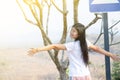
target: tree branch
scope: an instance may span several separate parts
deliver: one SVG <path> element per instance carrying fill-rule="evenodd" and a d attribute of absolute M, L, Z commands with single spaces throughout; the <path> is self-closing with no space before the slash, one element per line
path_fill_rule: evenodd
<path fill-rule="evenodd" d="M 36 0 L 36 6 L 37 6 L 39 10 L 39 14 L 40 18 L 39 17 L 42 27 L 43 25 L 43 8 L 42 4 L 40 4 L 38 0 Z M 43 2 L 43 1 L 42 0 L 42 2 Z"/>
<path fill-rule="evenodd" d="M 103 27 L 101 25 L 100 33 L 95 42 L 93 43 L 96 44 L 102 35 L 103 34 L 102 29 L 103 31 Z"/>
<path fill-rule="evenodd" d="M 67 14 L 63 14 L 63 30 L 62 37 L 60 41 L 60 43 L 64 43 L 66 41 L 67 31 Z M 66 0 L 63 0 L 63 12 L 65 13 L 67 10 Z"/>
<path fill-rule="evenodd" d="M 46 5 L 47 3 L 48 9 L 47 17 L 46 26 L 46 33 L 48 36 L 48 29 L 49 17 L 50 13 L 51 3 L 49 5 L 48 2 L 45 0 Z"/>
<path fill-rule="evenodd" d="M 90 27 L 90 26 L 94 24 L 100 19 L 103 19 L 97 15 L 99 14 L 95 14 L 94 13 L 95 17 L 86 27 L 86 29 Z"/>
<path fill-rule="evenodd" d="M 110 46 L 120 44 L 120 42 L 118 42 L 110 44 Z"/>
<path fill-rule="evenodd" d="M 23 9 L 18 0 L 16 0 L 17 3 L 21 10 L 26 21 L 32 24 L 37 26 L 38 24 L 28 19 Z"/>
<path fill-rule="evenodd" d="M 74 24 L 77 23 L 78 23 L 78 10 L 79 0 L 73 0 L 73 7 L 74 5 L 73 9 L 74 13 L 73 11 L 74 15 Z"/>
<path fill-rule="evenodd" d="M 69 12 L 67 11 L 65 12 L 58 8 L 59 7 L 55 4 L 54 0 L 51 0 L 52 4 L 54 5 L 57 10 L 63 14 L 67 14 Z"/>
<path fill-rule="evenodd" d="M 112 25 L 109 29 L 111 29 L 116 25 L 119 23 L 120 23 L 120 20 L 118 21 Z"/>

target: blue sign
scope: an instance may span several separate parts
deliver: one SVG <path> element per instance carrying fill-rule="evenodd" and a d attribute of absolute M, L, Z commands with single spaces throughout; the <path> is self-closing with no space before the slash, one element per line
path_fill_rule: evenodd
<path fill-rule="evenodd" d="M 120 11 L 120 0 L 89 0 L 89 4 L 90 12 L 107 12 L 116 11 Z"/>

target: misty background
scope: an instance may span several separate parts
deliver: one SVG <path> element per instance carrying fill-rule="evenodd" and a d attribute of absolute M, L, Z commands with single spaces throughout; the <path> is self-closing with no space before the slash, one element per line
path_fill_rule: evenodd
<path fill-rule="evenodd" d="M 40 32 L 39 28 L 31 24 L 26 21 L 25 20 L 21 10 L 20 9 L 16 1 L 14 0 L 2 0 L 0 3 L 0 48 L 23 47 L 34 47 L 38 46 L 43 45 L 42 42 L 41 32 Z M 57 43 L 61 37 L 59 37 L 63 34 L 61 34 L 62 30 L 62 15 L 53 7 L 51 7 L 50 18 L 52 20 L 49 20 L 49 30 L 50 30 L 48 35 L 49 35 L 53 43 Z M 95 17 L 94 14 L 89 12 L 89 4 L 88 0 L 81 0 L 79 6 L 79 22 L 85 24 L 83 25 L 87 25 Z M 90 36 L 93 37 L 95 35 L 99 34 L 100 29 L 101 25 L 101 20 L 99 20 L 96 24 L 92 25 L 90 28 L 88 28 L 86 32 L 89 38 Z M 69 12 L 68 13 L 68 17 L 67 15 L 68 21 L 68 34 L 70 30 L 70 29 L 73 24 L 73 15 L 72 10 L 73 3 L 72 5 L 72 0 L 67 0 L 67 8 Z M 114 23 L 120 19 L 120 12 L 110 12 L 109 14 L 108 12 L 108 16 L 109 26 L 110 26 Z M 62 1 L 60 0 L 55 0 L 55 1 L 60 8 L 62 9 Z M 113 29 L 119 31 L 120 29 L 120 23 Z M 48 9 L 44 10 L 44 14 L 47 14 L 46 11 Z M 29 11 L 27 16 L 30 16 Z M 69 38 L 69 33 L 68 35 L 68 40 Z M 46 21 L 45 19 L 44 22 Z M 119 35 L 118 36 L 119 38 Z"/>

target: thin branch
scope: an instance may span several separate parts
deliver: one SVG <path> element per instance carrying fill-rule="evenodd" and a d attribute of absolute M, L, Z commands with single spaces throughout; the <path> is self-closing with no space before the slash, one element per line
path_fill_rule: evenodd
<path fill-rule="evenodd" d="M 41 14 L 42 12 L 42 7 L 38 0 L 35 0 L 35 2 L 26 0 L 23 0 L 24 2 L 25 3 L 29 6 L 32 13 L 32 14 L 38 23 L 39 22 L 41 25 L 43 23 L 42 18 L 43 15 Z M 40 18 L 38 16 L 37 12 L 35 8 L 35 6 L 37 6 L 40 12 L 39 15 L 40 13 Z M 40 19 L 40 21 L 38 20 Z"/>
<path fill-rule="evenodd" d="M 17 3 L 21 10 L 26 21 L 34 25 L 38 25 L 38 24 L 28 19 L 24 11 L 24 10 L 18 0 L 16 0 Z"/>
<path fill-rule="evenodd" d="M 58 42 L 63 43 L 66 41 L 67 31 L 67 14 L 63 14 L 63 28 L 62 37 L 60 41 Z M 66 12 L 67 11 L 67 7 L 66 0 L 63 0 L 63 12 Z"/>
<path fill-rule="evenodd" d="M 30 20 L 26 18 L 25 19 L 26 21 L 34 25 L 38 26 L 38 24 L 33 22 Z"/>
<path fill-rule="evenodd" d="M 47 3 L 48 9 L 47 17 L 46 26 L 46 33 L 48 36 L 48 29 L 49 17 L 50 13 L 51 3 L 49 5 L 48 2 L 45 0 L 46 5 Z"/>
<path fill-rule="evenodd" d="M 41 23 L 38 18 L 35 14 L 35 12 L 31 5 L 27 4 L 29 7 L 34 18 L 36 19 L 37 23 L 38 24 L 34 23 L 26 18 L 25 11 L 24 13 L 23 9 L 19 3 L 18 0 L 17 1 L 20 6 L 21 10 L 22 10 L 26 20 L 31 23 L 33 23 L 33 24 L 38 26 L 40 29 L 43 35 L 43 38 L 45 38 L 49 44 L 53 44 L 52 43 L 45 33 L 42 25 L 41 24 Z"/>
<path fill-rule="evenodd" d="M 113 42 L 114 36 L 113 30 L 111 28 L 111 31 L 109 33 L 111 37 L 110 36 L 111 40 L 111 44 Z"/>
<path fill-rule="evenodd" d="M 74 17 L 74 24 L 77 23 L 78 23 L 78 12 L 79 0 L 73 0 L 73 11 L 74 15 L 73 13 Z"/>
<path fill-rule="evenodd" d="M 42 27 L 43 25 L 43 5 L 38 2 L 40 1 L 36 0 L 36 6 L 37 6 L 39 10 L 39 14 L 40 18 L 39 17 Z M 43 4 L 43 1 L 42 2 Z"/>
<path fill-rule="evenodd" d="M 116 25 L 119 23 L 120 23 L 120 20 L 118 21 L 109 28 L 110 29 L 111 29 Z"/>
<path fill-rule="evenodd" d="M 33 9 L 31 5 L 29 5 L 29 7 L 34 18 L 37 22 L 38 24 L 42 24 L 41 23 L 38 18 L 36 14 L 34 9 Z"/>
<path fill-rule="evenodd" d="M 32 14 L 37 22 L 40 24 L 44 23 L 42 21 L 42 16 L 44 16 L 40 13 L 42 13 L 42 7 L 38 0 L 35 0 L 35 2 L 26 0 L 23 0 L 25 4 L 26 3 L 29 7 L 30 9 Z M 40 16 L 40 19 L 38 16 L 35 6 L 38 7 Z"/>
<path fill-rule="evenodd" d="M 95 14 L 95 18 L 86 26 L 86 29 L 90 27 L 90 26 L 94 24 L 100 19 L 103 19 L 97 15 L 99 14 Z"/>
<path fill-rule="evenodd" d="M 95 42 L 93 43 L 96 44 L 102 35 L 103 34 L 102 30 L 103 32 L 103 28 L 101 24 L 101 26 L 100 33 Z M 102 24 L 102 22 L 100 23 Z"/>
<path fill-rule="evenodd" d="M 93 43 L 96 44 L 102 35 L 104 33 L 100 33 L 95 42 Z"/>
<path fill-rule="evenodd" d="M 58 8 L 59 7 L 55 4 L 54 0 L 51 0 L 52 4 L 54 5 L 57 10 L 63 14 L 67 14 L 68 12 L 67 11 L 65 12 Z"/>
<path fill-rule="evenodd" d="M 49 6 L 50 7 L 52 5 L 50 1 L 50 5 L 47 0 L 44 0 L 48 7 Z"/>
<path fill-rule="evenodd" d="M 41 32 L 42 33 L 44 39 L 46 39 L 49 44 L 52 44 L 52 43 L 44 31 L 43 26 L 41 21 L 42 17 L 41 18 L 39 21 L 38 17 L 35 15 L 35 10 L 33 10 L 31 5 L 29 5 L 29 8 L 30 8 L 32 14 L 36 20 L 38 24 L 39 29 L 40 28 Z M 37 2 L 37 5 L 40 7 L 39 5 L 40 5 L 39 2 Z M 42 14 L 41 12 L 40 14 Z M 35 1 L 38 1 L 38 0 Z M 42 15 L 39 15 L 42 16 Z M 39 4 L 39 5 L 38 4 Z M 42 11 L 42 10 L 41 10 Z"/>
<path fill-rule="evenodd" d="M 26 3 L 28 5 L 34 4 L 35 3 L 31 0 L 23 0 L 25 4 Z"/>
<path fill-rule="evenodd" d="M 36 14 L 35 9 L 32 8 L 35 8 L 31 6 L 36 4 L 37 3 L 30 1 L 32 2 L 24 0 L 23 0 L 25 4 L 26 3 L 28 5 L 31 12 L 34 18 L 37 22 L 39 24 L 41 24 Z"/>
<path fill-rule="evenodd" d="M 120 42 L 118 42 L 110 44 L 110 46 L 120 44 Z"/>

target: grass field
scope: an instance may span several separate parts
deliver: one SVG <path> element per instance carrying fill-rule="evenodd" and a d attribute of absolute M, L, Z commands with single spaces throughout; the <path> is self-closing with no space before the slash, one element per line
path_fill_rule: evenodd
<path fill-rule="evenodd" d="M 26 47 L 25 49 L 21 48 L 16 48 L 12 49 L 8 48 L 9 49 L 0 49 L 0 80 L 56 80 L 60 77 L 59 76 L 58 72 L 54 64 L 51 60 L 46 52 L 42 52 L 37 54 L 32 57 L 28 56 L 27 53 L 28 49 Z M 89 65 L 91 74 L 92 75 L 92 79 L 95 80 L 105 80 L 105 68 L 104 70 L 105 65 L 104 60 L 104 56 L 102 55 L 94 54 L 90 54 L 90 62 L 91 64 Z"/>

